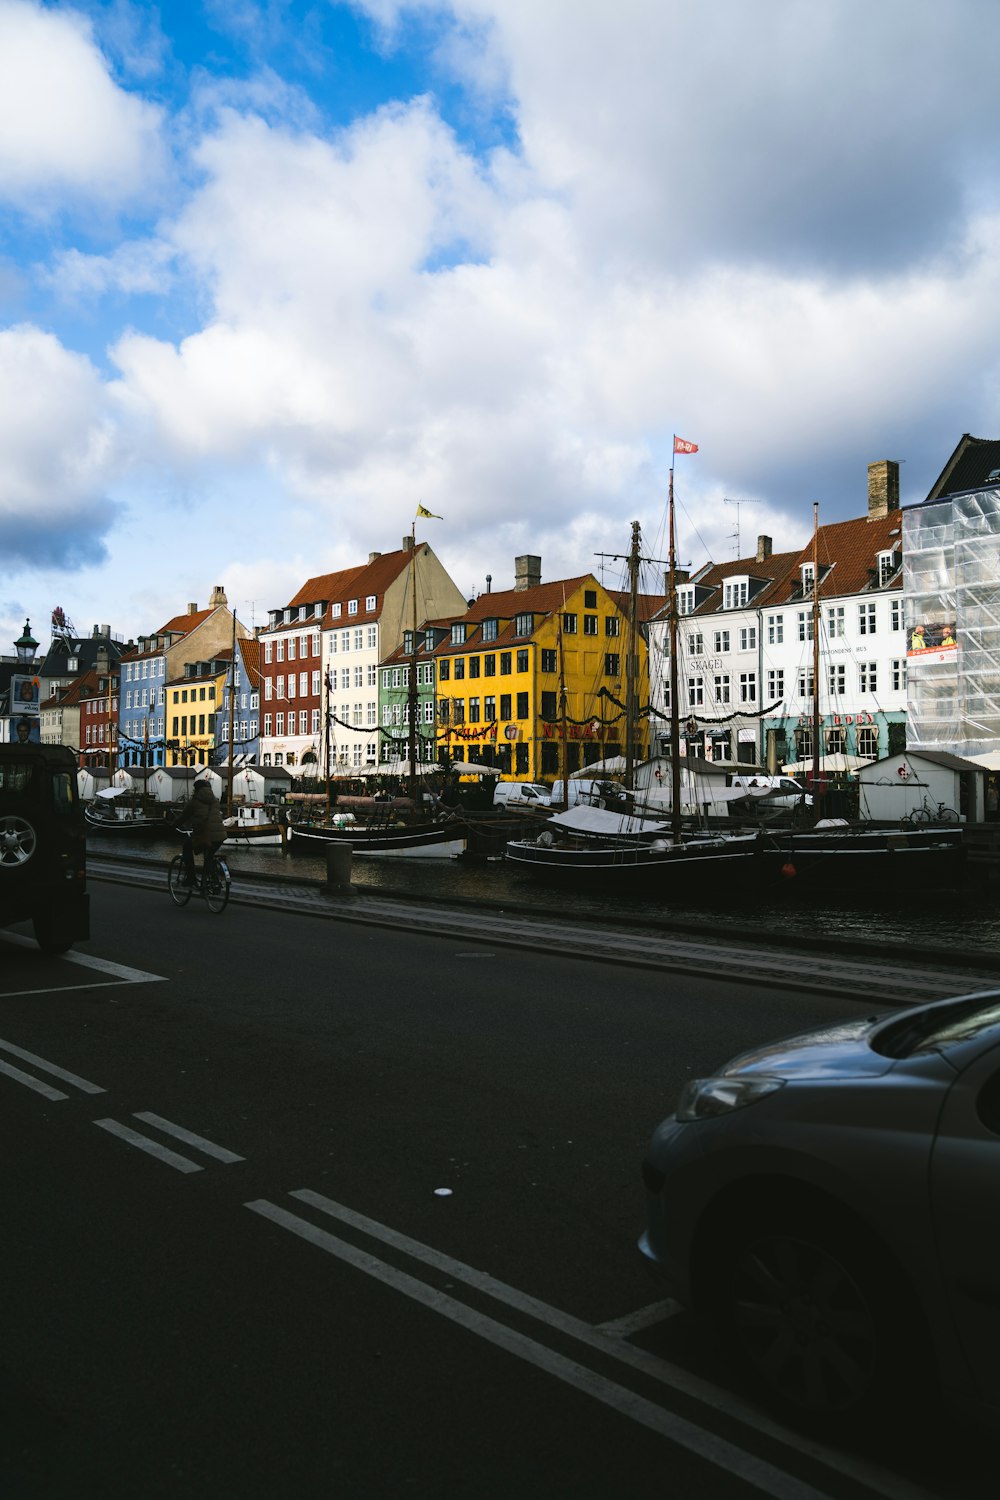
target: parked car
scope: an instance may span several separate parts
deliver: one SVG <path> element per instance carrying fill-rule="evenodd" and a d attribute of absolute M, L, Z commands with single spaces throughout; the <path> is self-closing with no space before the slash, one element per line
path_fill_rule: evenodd
<path fill-rule="evenodd" d="M 767 806 L 791 809 L 800 806 L 804 798 L 806 806 L 813 806 L 813 796 L 807 793 L 805 787 L 793 778 L 785 775 L 775 775 L 757 774 L 749 775 L 729 774 L 726 779 L 726 785 L 743 791 L 748 795 L 767 798 Z"/>
<path fill-rule="evenodd" d="M 673 1113 L 655 1130 L 643 1168 L 648 1218 L 639 1249 L 659 1268 L 677 1299 L 696 1310 L 730 1349 L 762 1397 L 823 1427 L 878 1417 L 892 1404 L 936 1389 L 968 1410 L 1000 1410 L 1000 1034 L 1000 990 L 989 990 L 813 1031 L 743 1053 L 712 1076 L 687 1083 Z"/>
<path fill-rule="evenodd" d="M 85 832 L 78 795 L 75 758 L 69 748 L 31 744 L 0 744 L 0 927 L 31 919 L 38 944 L 46 951 L 61 952 L 89 935 L 89 898 L 86 891 Z"/>
<path fill-rule="evenodd" d="M 493 805 L 497 807 L 518 806 L 531 806 L 549 809 L 551 805 L 551 798 L 548 787 L 542 784 L 514 781 L 498 781 L 493 793 Z"/>

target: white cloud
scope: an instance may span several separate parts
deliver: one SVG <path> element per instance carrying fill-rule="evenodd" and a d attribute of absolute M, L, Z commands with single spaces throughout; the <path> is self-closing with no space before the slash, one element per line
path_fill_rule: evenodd
<path fill-rule="evenodd" d="M 88 20 L 71 9 L 55 11 L 26 0 L 0 0 L 0 197 L 23 209 L 45 211 L 70 199 L 85 199 L 109 206 L 148 192 L 160 169 L 159 108 L 118 88 L 94 42 Z"/>

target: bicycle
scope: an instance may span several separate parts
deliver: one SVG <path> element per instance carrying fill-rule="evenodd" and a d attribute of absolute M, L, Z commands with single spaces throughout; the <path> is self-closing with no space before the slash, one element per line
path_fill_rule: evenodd
<path fill-rule="evenodd" d="M 904 820 L 912 825 L 943 824 L 956 824 L 960 821 L 958 811 L 939 801 L 935 807 L 924 794 L 921 807 L 914 807 Z"/>
<path fill-rule="evenodd" d="M 214 913 L 221 913 L 228 903 L 231 886 L 231 876 L 227 861 L 219 854 L 206 851 L 200 881 L 196 870 L 195 878 L 190 884 L 185 880 L 186 868 L 184 856 L 180 854 L 175 855 L 168 868 L 168 888 L 173 902 L 180 907 L 186 906 L 194 894 L 204 898 L 209 909 Z M 181 835 L 190 839 L 190 832 Z"/>

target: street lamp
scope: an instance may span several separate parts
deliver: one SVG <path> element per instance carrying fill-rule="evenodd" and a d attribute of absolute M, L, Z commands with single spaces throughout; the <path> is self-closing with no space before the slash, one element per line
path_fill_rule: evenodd
<path fill-rule="evenodd" d="M 33 665 L 38 646 L 38 642 L 30 635 L 30 621 L 26 619 L 24 630 L 21 637 L 14 642 L 18 665 L 23 668 L 28 669 Z"/>

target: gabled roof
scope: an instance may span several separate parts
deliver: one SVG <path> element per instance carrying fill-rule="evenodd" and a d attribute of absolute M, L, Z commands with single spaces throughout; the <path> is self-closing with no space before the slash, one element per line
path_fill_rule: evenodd
<path fill-rule="evenodd" d="M 992 471 L 1000 469 L 1000 440 L 980 439 L 965 433 L 960 440 L 928 494 L 928 502 L 956 493 L 985 487 L 989 475 Z"/>
<path fill-rule="evenodd" d="M 157 631 L 156 635 L 175 634 L 184 635 L 188 634 L 212 615 L 217 608 L 226 608 L 223 606 L 215 606 L 180 615 L 174 617 Z"/>
<path fill-rule="evenodd" d="M 248 676 L 250 689 L 259 689 L 261 680 L 260 665 L 260 659 L 261 653 L 259 640 L 254 637 L 247 637 L 239 639 L 239 652 Z"/>
<path fill-rule="evenodd" d="M 65 688 L 52 695 L 40 705 L 40 709 L 62 707 L 77 706 L 84 697 L 93 696 L 97 689 L 97 677 L 96 670 L 89 670 L 76 679 Z"/>
<path fill-rule="evenodd" d="M 350 583 L 365 569 L 363 564 L 354 567 L 310 578 L 288 602 L 287 607 L 298 607 L 303 604 L 310 604 L 325 600 L 337 600 L 349 589 Z"/>
<path fill-rule="evenodd" d="M 322 622 L 323 628 L 338 628 L 349 621 L 351 625 L 376 620 L 381 613 L 385 592 L 410 564 L 411 550 L 407 548 L 377 555 L 364 564 L 309 579 L 284 608 L 297 608 L 301 605 L 327 601 L 327 609 Z M 308 622 L 300 620 L 279 621 L 262 629 L 261 636 L 276 635 L 283 631 L 293 633 Z M 356 613 L 346 617 L 341 614 L 334 616 L 331 609 L 334 604 L 343 605 L 356 598 L 359 606 Z M 364 601 L 373 595 L 376 601 L 373 609 L 364 608 Z M 430 550 L 426 542 L 417 543 L 416 552 Z"/>

